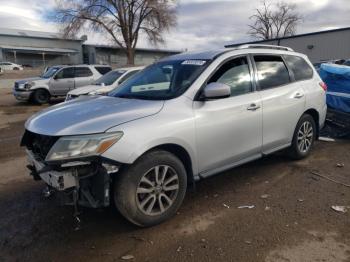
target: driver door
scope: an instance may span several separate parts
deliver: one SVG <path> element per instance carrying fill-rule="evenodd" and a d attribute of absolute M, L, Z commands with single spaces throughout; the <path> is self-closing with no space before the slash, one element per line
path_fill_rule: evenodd
<path fill-rule="evenodd" d="M 231 87 L 231 96 L 227 98 L 199 101 L 194 102 L 194 110 L 196 125 L 196 138 L 199 170 L 203 177 L 208 176 L 219 169 L 223 170 L 232 166 L 257 158 L 261 156 L 262 140 L 262 116 L 261 99 L 259 93 L 254 91 L 252 80 L 252 70 L 249 65 L 247 56 L 242 57 L 234 58 L 222 64 L 212 76 L 207 83 L 218 82 L 226 84 Z"/>
<path fill-rule="evenodd" d="M 49 85 L 50 93 L 53 95 L 62 96 L 66 95 L 69 91 L 70 90 L 74 88 L 74 67 L 66 67 L 57 72 L 55 76 L 50 80 Z"/>

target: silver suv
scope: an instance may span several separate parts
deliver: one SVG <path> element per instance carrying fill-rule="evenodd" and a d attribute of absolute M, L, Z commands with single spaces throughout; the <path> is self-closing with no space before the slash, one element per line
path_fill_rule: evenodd
<path fill-rule="evenodd" d="M 103 75 L 111 70 L 111 66 L 101 65 L 76 65 L 72 66 L 63 65 L 53 66 L 48 68 L 41 77 L 32 78 L 16 81 L 13 90 L 13 94 L 18 101 L 27 101 L 31 100 L 36 103 L 41 104 L 48 103 L 51 97 L 65 97 L 68 92 L 73 89 L 91 84 L 92 83 Z"/>
<path fill-rule="evenodd" d="M 122 215 L 134 224 L 141 226 L 151 226 L 162 222 L 174 215 L 183 201 L 187 187 L 191 183 L 280 150 L 287 149 L 293 158 L 300 159 L 307 156 L 325 121 L 326 110 L 325 85 L 305 55 L 294 52 L 290 48 L 254 45 L 206 52 L 184 53 L 166 58 L 148 67 L 113 91 L 107 96 L 92 96 L 56 105 L 33 116 L 25 124 L 26 129 L 21 144 L 26 147 L 30 163 L 29 168 L 34 178 L 44 180 L 51 190 L 63 192 L 71 204 L 93 207 L 104 207 L 114 203 Z"/>

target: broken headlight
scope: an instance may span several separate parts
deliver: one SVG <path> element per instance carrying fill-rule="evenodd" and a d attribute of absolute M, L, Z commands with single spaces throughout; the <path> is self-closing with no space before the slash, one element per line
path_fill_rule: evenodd
<path fill-rule="evenodd" d="M 124 132 L 117 132 L 115 133 L 108 133 L 89 135 L 75 136 L 71 136 L 61 137 L 54 145 L 50 150 L 46 158 L 46 161 L 53 161 L 73 159 L 84 157 L 100 155 L 104 152 L 121 138 Z"/>

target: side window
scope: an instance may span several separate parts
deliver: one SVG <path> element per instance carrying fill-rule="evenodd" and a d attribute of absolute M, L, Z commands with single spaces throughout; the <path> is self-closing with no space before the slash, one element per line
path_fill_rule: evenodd
<path fill-rule="evenodd" d="M 139 72 L 139 70 L 135 70 L 130 72 L 129 71 L 126 75 L 125 74 L 119 82 L 119 84 L 123 83 L 123 82 L 138 72 Z"/>
<path fill-rule="evenodd" d="M 278 56 L 260 55 L 256 55 L 258 56 L 254 56 L 254 59 L 256 66 L 258 74 L 258 80 L 261 90 L 267 89 L 275 87 L 289 83 L 290 79 L 288 70 L 282 59 L 282 57 Z"/>
<path fill-rule="evenodd" d="M 93 75 L 93 74 L 89 68 L 87 67 L 75 67 L 75 77 L 88 77 Z"/>
<path fill-rule="evenodd" d="M 102 75 L 106 74 L 107 73 L 112 70 L 111 67 L 96 66 L 95 69 Z"/>
<path fill-rule="evenodd" d="M 57 79 L 63 79 L 70 78 L 74 78 L 74 68 L 72 67 L 67 67 L 69 68 L 65 68 L 58 72 L 55 77 Z"/>
<path fill-rule="evenodd" d="M 229 61 L 222 65 L 209 80 L 208 83 L 217 82 L 226 84 L 231 87 L 231 96 L 235 96 L 248 93 L 252 91 L 252 87 L 251 78 L 248 62 L 246 57 L 241 57 Z"/>
<path fill-rule="evenodd" d="M 284 57 L 287 64 L 292 71 L 294 75 L 294 77 L 296 81 L 303 80 L 311 79 L 313 76 L 313 70 L 305 60 L 301 57 L 289 55 L 284 56 Z"/>

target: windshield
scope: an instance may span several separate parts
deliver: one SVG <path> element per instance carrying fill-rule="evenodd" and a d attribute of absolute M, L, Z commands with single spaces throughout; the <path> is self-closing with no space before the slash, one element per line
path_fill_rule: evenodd
<path fill-rule="evenodd" d="M 343 65 L 350 66 L 350 60 L 346 60 L 348 61 L 345 61 Z"/>
<path fill-rule="evenodd" d="M 126 71 L 124 70 L 119 70 L 115 71 L 111 71 L 101 77 L 97 80 L 96 80 L 95 84 L 98 85 L 103 85 L 103 84 L 107 86 L 111 85 L 121 77 Z"/>
<path fill-rule="evenodd" d="M 59 67 L 50 67 L 42 76 L 42 78 L 50 78 L 61 68 Z"/>
<path fill-rule="evenodd" d="M 119 88 L 112 91 L 109 96 L 140 99 L 155 100 L 164 100 L 174 98 L 180 95 L 186 91 L 203 71 L 209 63 L 207 60 L 177 60 L 175 61 L 166 61 L 153 64 L 142 71 L 122 84 Z"/>

